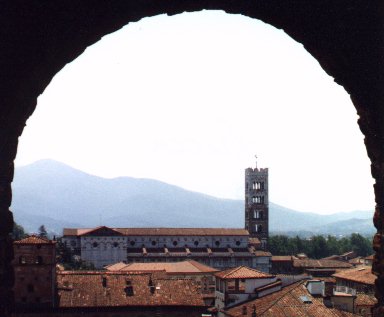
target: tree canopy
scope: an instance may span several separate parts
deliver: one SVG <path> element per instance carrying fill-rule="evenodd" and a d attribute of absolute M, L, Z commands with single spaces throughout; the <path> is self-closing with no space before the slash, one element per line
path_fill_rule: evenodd
<path fill-rule="evenodd" d="M 317 259 L 333 255 L 342 254 L 349 251 L 355 251 L 358 256 L 366 256 L 372 254 L 373 252 L 371 239 L 355 233 L 350 236 L 339 239 L 330 235 L 326 237 L 320 235 L 316 235 L 308 239 L 303 239 L 298 236 L 294 237 L 290 237 L 283 235 L 274 235 L 269 238 L 268 247 L 269 251 L 274 255 L 292 255 L 300 253 L 305 253 L 308 257 Z"/>

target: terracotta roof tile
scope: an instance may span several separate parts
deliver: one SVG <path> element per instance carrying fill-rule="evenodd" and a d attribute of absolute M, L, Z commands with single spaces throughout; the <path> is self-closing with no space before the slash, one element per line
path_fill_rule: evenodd
<path fill-rule="evenodd" d="M 325 260 L 321 259 L 317 260 L 313 259 L 297 259 L 299 260 L 294 260 L 293 265 L 294 267 L 301 268 L 350 268 L 353 266 L 350 264 L 342 261 L 332 260 Z"/>
<path fill-rule="evenodd" d="M 254 254 L 258 256 L 264 256 L 271 257 L 272 255 L 270 252 L 266 251 L 257 250 L 253 252 L 255 253 Z"/>
<path fill-rule="evenodd" d="M 238 267 L 229 269 L 216 273 L 215 276 L 220 278 L 223 279 L 251 279 L 266 278 L 270 278 L 275 276 L 253 269 L 244 266 L 240 266 Z"/>
<path fill-rule="evenodd" d="M 364 258 L 367 260 L 373 260 L 374 258 L 374 254 L 370 255 Z"/>
<path fill-rule="evenodd" d="M 221 236 L 219 235 L 240 236 L 248 236 L 249 232 L 245 229 L 233 228 L 108 228 L 124 235 L 151 236 L 155 235 L 172 236 L 178 236 L 182 235 L 189 236 L 207 236 L 214 235 Z M 108 227 L 99 227 L 91 229 L 68 228 L 64 228 L 63 233 L 64 236 L 78 236 L 82 235 L 87 234 L 97 229 L 104 228 Z"/>
<path fill-rule="evenodd" d="M 284 317 L 288 316 L 303 317 L 353 317 L 358 316 L 351 313 L 345 312 L 335 309 L 326 307 L 323 303 L 322 299 L 314 298 L 310 295 L 304 285 L 304 281 L 300 281 L 289 286 L 283 288 L 279 291 L 273 293 L 260 298 L 243 303 L 227 310 L 225 314 L 226 316 L 237 317 L 251 317 L 253 310 L 253 304 L 256 308 L 257 317 Z M 301 300 L 300 296 L 305 296 L 313 303 L 305 303 Z M 245 305 L 247 313 L 243 315 L 243 307 Z"/>
<path fill-rule="evenodd" d="M 377 299 L 372 295 L 368 294 L 358 293 L 357 295 L 356 293 L 355 304 L 357 306 L 372 306 L 376 304 L 377 303 Z"/>
<path fill-rule="evenodd" d="M 364 266 L 360 267 L 357 267 L 352 269 L 340 271 L 340 272 L 333 274 L 333 278 L 334 277 L 338 279 L 342 279 L 351 281 L 363 284 L 372 285 L 374 285 L 375 279 L 376 281 L 376 277 L 372 272 L 372 268 L 369 266 Z"/>
<path fill-rule="evenodd" d="M 165 271 L 170 274 L 185 273 L 189 274 L 204 273 L 211 273 L 218 272 L 218 270 L 192 260 L 176 262 L 159 262 L 141 263 L 137 263 L 139 262 L 129 264 L 119 263 L 106 267 L 107 271 L 123 271 L 128 272 L 139 271 L 144 272 L 161 271 Z"/>
<path fill-rule="evenodd" d="M 14 244 L 55 244 L 56 242 L 43 237 L 38 236 L 34 235 L 32 235 L 18 241 L 14 241 Z"/>
<path fill-rule="evenodd" d="M 292 256 L 272 256 L 271 259 L 272 262 L 284 262 L 293 261 Z"/>
<path fill-rule="evenodd" d="M 57 276 L 58 282 L 59 307 L 63 308 L 70 307 L 108 307 L 141 306 L 205 306 L 203 298 L 199 291 L 199 287 L 194 281 L 186 279 L 160 279 L 152 274 L 134 274 L 103 272 L 59 272 Z M 152 280 L 153 287 L 149 287 Z"/>

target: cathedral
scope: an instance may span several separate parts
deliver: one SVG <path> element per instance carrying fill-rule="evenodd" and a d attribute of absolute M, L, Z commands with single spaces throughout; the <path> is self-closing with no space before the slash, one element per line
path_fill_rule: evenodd
<path fill-rule="evenodd" d="M 103 226 L 95 228 L 84 229 L 74 228 L 65 228 L 63 232 L 63 242 L 76 254 L 80 256 L 83 261 L 94 266 L 99 269 L 111 264 L 119 262 L 129 263 L 136 262 L 173 262 L 191 259 L 220 270 L 243 265 L 266 272 L 270 271 L 271 255 L 267 250 L 269 209 L 268 204 L 268 168 L 256 168 L 245 169 L 245 228 L 111 228 Z"/>

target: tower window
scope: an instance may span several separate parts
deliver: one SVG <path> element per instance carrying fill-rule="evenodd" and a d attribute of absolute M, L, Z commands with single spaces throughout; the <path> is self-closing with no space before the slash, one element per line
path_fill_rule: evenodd
<path fill-rule="evenodd" d="M 34 285 L 30 284 L 28 284 L 27 287 L 27 291 L 30 293 L 34 292 Z"/>
<path fill-rule="evenodd" d="M 26 260 L 25 256 L 20 256 L 19 259 L 19 264 L 26 264 Z"/>
<path fill-rule="evenodd" d="M 35 264 L 42 264 L 43 262 L 43 258 L 41 256 L 37 256 L 35 260 Z"/>
<path fill-rule="evenodd" d="M 261 233 L 262 231 L 262 225 L 258 224 L 255 224 L 255 232 L 257 233 Z"/>

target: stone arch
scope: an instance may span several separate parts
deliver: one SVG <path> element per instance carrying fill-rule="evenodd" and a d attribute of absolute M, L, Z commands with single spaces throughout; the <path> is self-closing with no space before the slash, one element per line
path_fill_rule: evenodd
<path fill-rule="evenodd" d="M 303 44 L 307 51 L 317 59 L 324 70 L 349 93 L 360 117 L 358 123 L 364 135 L 368 155 L 371 160 L 372 175 L 376 181 L 374 188 L 376 204 L 374 223 L 378 230 L 373 243 L 376 253 L 373 270 L 380 277 L 376 280 L 378 304 L 377 314 L 383 314 L 384 294 L 384 239 L 384 148 L 384 119 L 383 112 L 384 92 L 383 85 L 384 25 L 382 1 L 349 0 L 331 1 L 301 0 L 292 1 L 280 0 L 238 0 L 234 1 L 220 0 L 186 0 L 132 1 L 120 0 L 96 2 L 89 0 L 67 2 L 34 0 L 26 2 L 3 0 L 0 5 L 0 42 L 2 46 L 0 53 L 0 102 L 0 248 L 1 252 L 0 263 L 0 295 L 4 300 L 0 304 L 0 314 L 5 316 L 12 306 L 13 271 L 11 265 L 13 254 L 9 233 L 12 229 L 13 216 L 9 209 L 12 195 L 11 186 L 14 171 L 13 162 L 16 154 L 18 138 L 22 133 L 26 120 L 34 112 L 38 96 L 42 93 L 56 73 L 104 35 L 114 32 L 128 23 L 159 14 L 171 15 L 207 9 L 223 10 L 228 13 L 241 14 L 263 21 L 283 30 L 295 40 Z"/>

